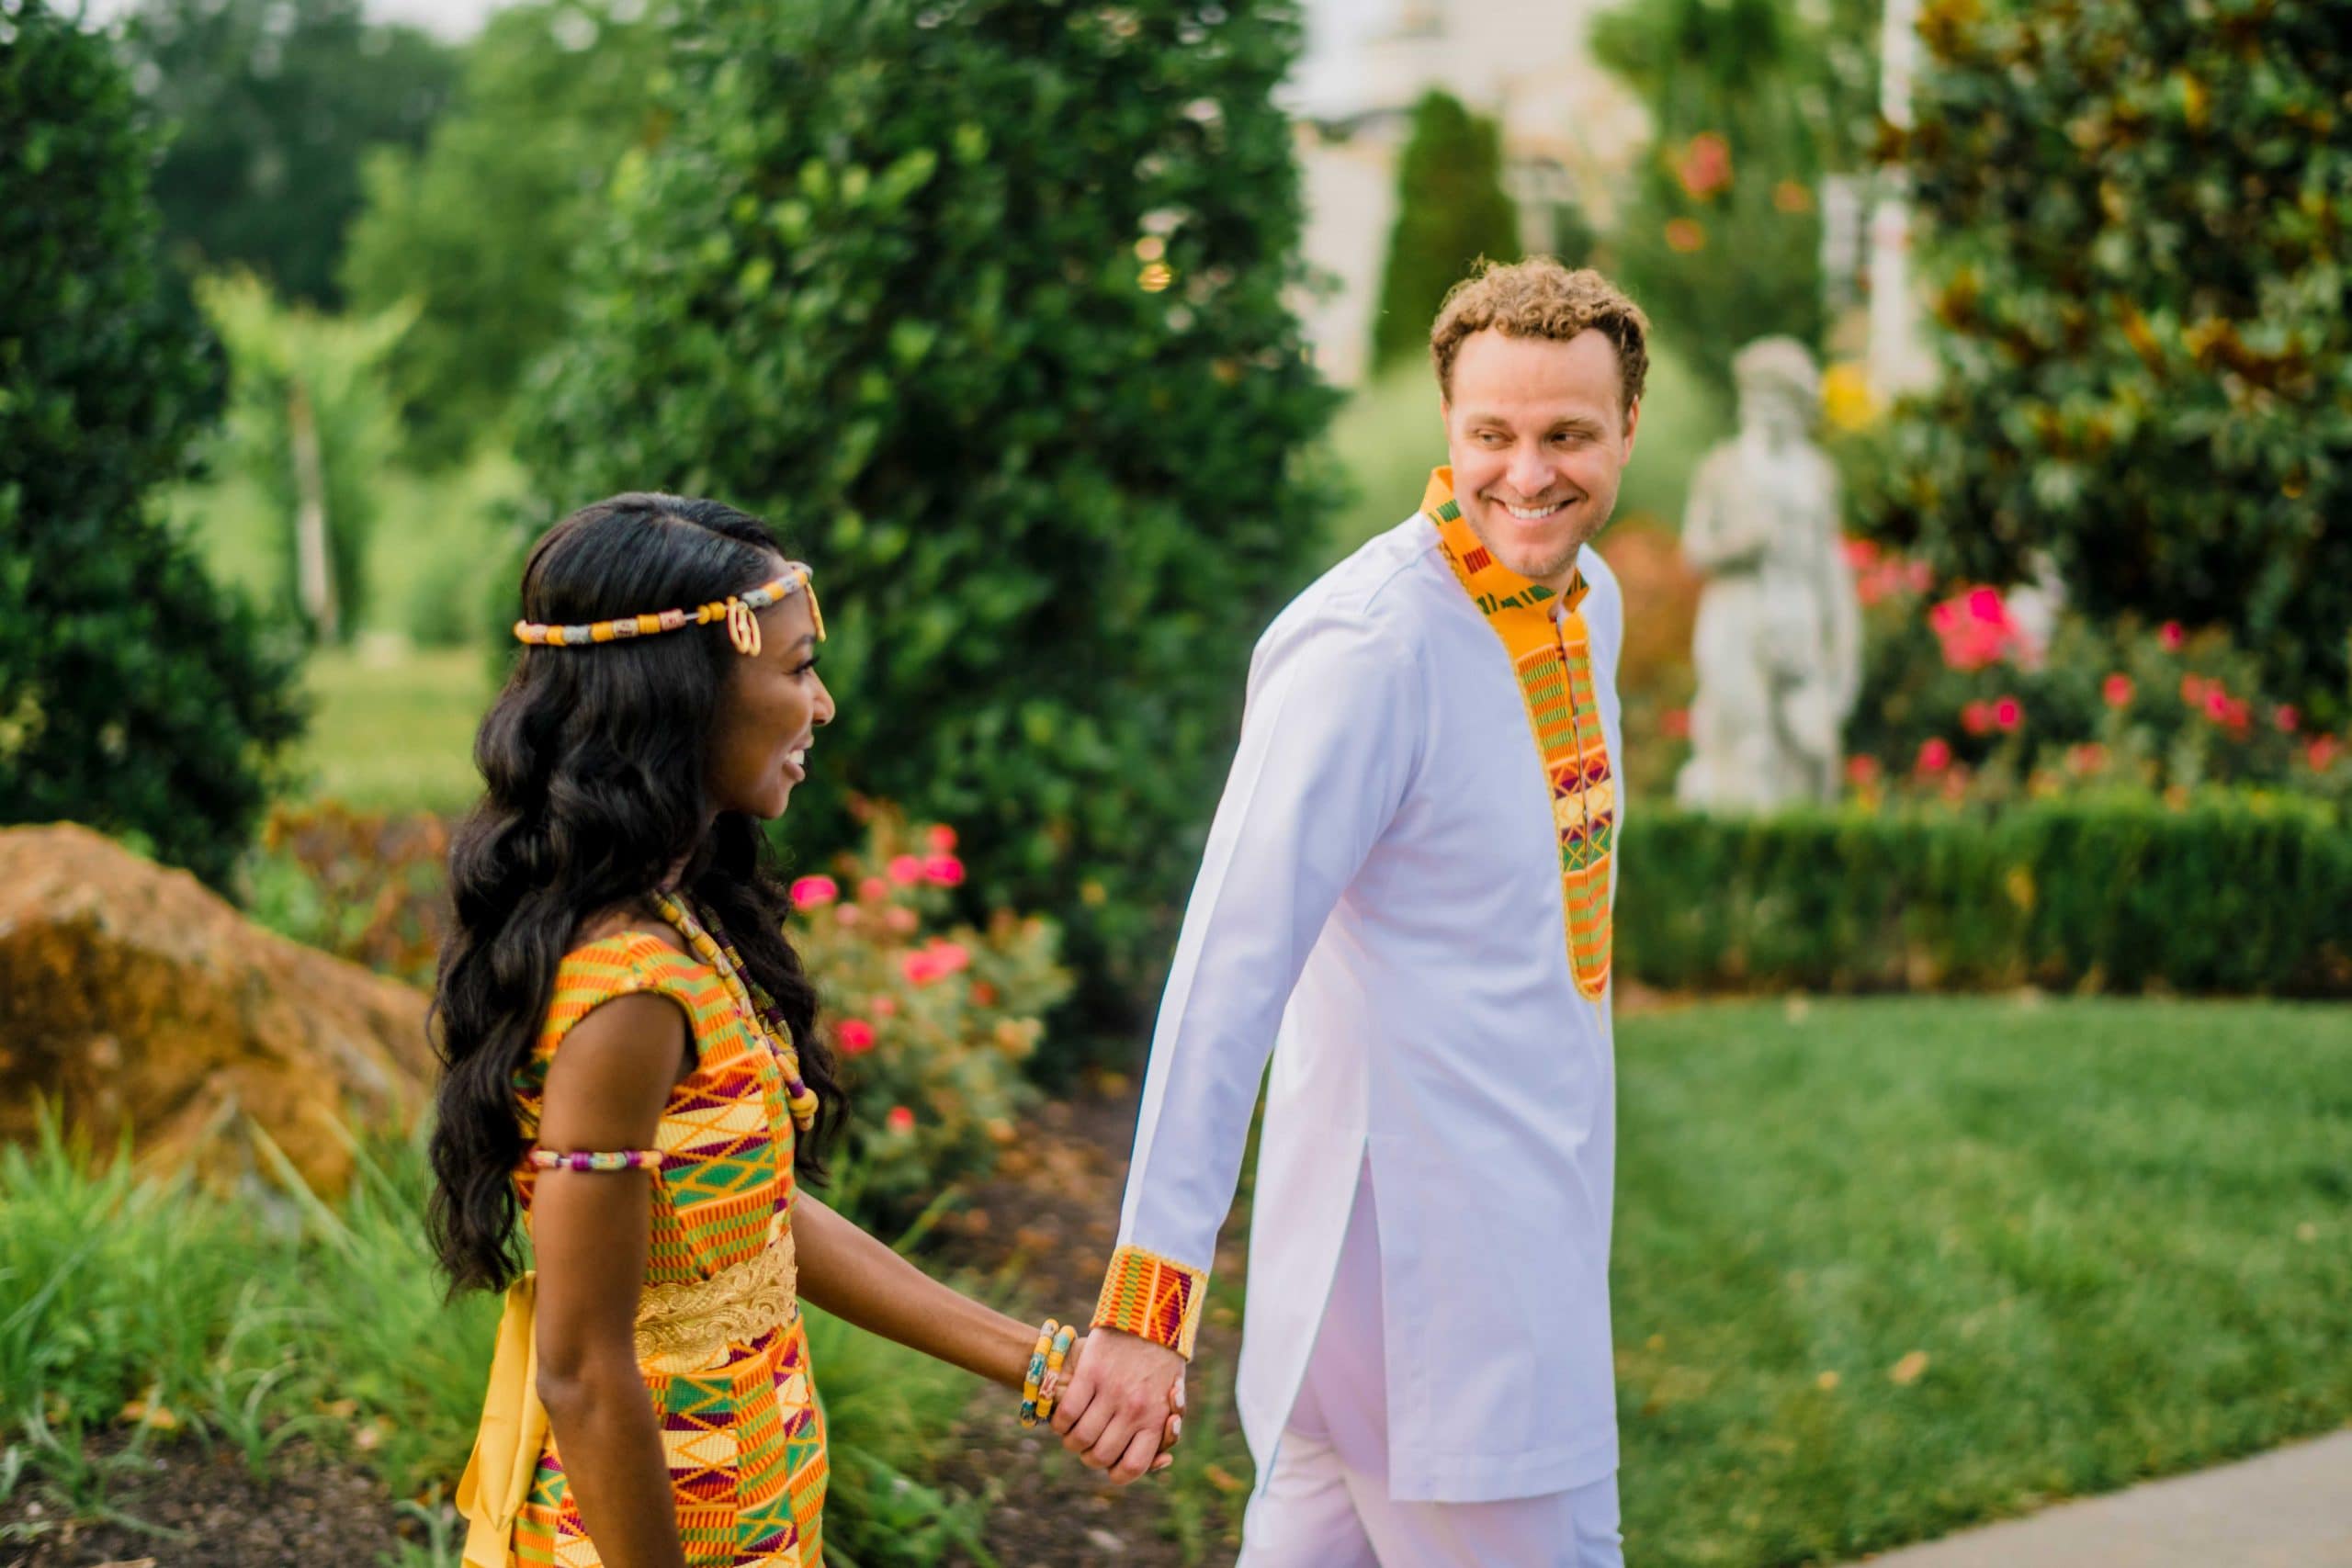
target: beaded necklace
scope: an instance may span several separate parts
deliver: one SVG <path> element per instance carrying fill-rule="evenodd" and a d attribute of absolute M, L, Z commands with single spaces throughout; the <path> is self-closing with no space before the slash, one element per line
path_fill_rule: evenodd
<path fill-rule="evenodd" d="M 717 973 L 753 1033 L 766 1042 L 783 1073 L 792 1121 L 804 1133 L 813 1125 L 820 1101 L 801 1077 L 798 1055 L 789 1029 L 772 998 L 751 978 L 739 954 L 721 931 L 716 937 L 679 897 L 658 891 L 654 900 L 661 913 L 701 959 Z"/>

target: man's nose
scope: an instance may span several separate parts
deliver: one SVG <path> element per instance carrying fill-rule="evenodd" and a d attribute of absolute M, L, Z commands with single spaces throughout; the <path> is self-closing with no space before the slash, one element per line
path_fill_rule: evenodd
<path fill-rule="evenodd" d="M 1507 477 L 1513 490 L 1521 500 L 1533 501 L 1549 487 L 1552 473 L 1539 448 L 1523 446 L 1514 451 Z"/>

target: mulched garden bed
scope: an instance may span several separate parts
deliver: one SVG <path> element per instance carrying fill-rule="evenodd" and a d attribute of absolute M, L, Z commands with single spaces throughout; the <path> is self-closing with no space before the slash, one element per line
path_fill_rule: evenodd
<path fill-rule="evenodd" d="M 22 1483 L 0 1507 L 0 1568 L 370 1568 L 397 1552 L 401 1540 L 424 1540 L 421 1523 L 401 1517 L 385 1487 L 373 1476 L 295 1442 L 274 1456 L 269 1480 L 254 1482 L 239 1455 L 225 1444 L 209 1454 L 196 1443 L 175 1440 L 127 1459 L 124 1440 L 111 1436 L 93 1445 L 92 1457 L 116 1466 L 106 1496 L 113 1519 L 80 1520 L 35 1483 Z"/>

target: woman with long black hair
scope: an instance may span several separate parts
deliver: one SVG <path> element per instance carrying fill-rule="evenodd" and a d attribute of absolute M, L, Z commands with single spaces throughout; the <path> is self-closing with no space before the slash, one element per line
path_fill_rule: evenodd
<path fill-rule="evenodd" d="M 582 509 L 538 540 L 524 570 L 521 660 L 476 739 L 486 792 L 450 856 L 458 931 L 442 956 L 434 1005 L 443 1066 L 432 1145 L 431 1238 L 452 1287 L 507 1292 L 482 1427 L 458 1497 L 469 1521 L 468 1568 L 525 1563 L 619 1568 L 819 1568 L 826 1442 L 798 1303 L 804 1298 L 856 1325 L 1023 1392 L 1023 1420 L 1046 1413 L 1079 1349 L 1058 1323 L 1034 1329 L 936 1282 L 805 1191 L 847 1111 L 834 1062 L 816 1029 L 817 988 L 782 931 L 788 903 L 758 824 L 782 815 L 835 707 L 816 666 L 823 628 L 808 568 L 788 560 L 763 523 L 714 502 L 629 493 Z M 537 1273 L 523 1271 L 526 1225 Z"/>

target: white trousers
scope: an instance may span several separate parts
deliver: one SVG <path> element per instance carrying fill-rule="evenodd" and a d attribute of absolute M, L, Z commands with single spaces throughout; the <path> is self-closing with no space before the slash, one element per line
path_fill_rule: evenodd
<path fill-rule="evenodd" d="M 1239 1568 L 1623 1568 L 1615 1475 L 1564 1492 L 1487 1503 L 1396 1502 L 1389 1495 L 1385 1357 L 1376 1213 L 1367 1161 L 1360 1179 L 1329 1305 L 1269 1477 L 1249 1507 Z"/>

